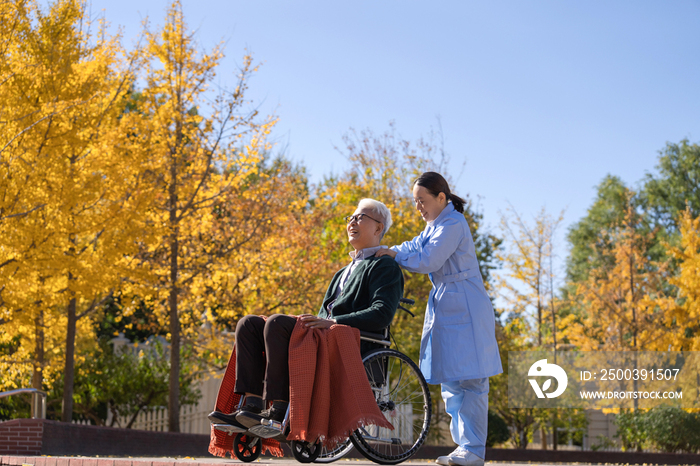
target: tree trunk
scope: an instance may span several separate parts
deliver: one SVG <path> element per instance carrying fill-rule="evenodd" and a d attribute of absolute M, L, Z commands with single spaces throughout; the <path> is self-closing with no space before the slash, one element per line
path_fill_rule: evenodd
<path fill-rule="evenodd" d="M 169 432 L 179 432 L 179 413 L 180 409 L 179 400 L 180 348 L 180 325 L 178 311 L 178 259 L 179 249 L 177 219 L 176 213 L 177 201 L 177 195 L 175 191 L 174 175 L 172 184 L 171 182 L 170 211 L 170 222 L 172 229 L 170 240 L 170 280 L 169 313 L 171 341 L 170 352 L 169 403 L 168 402 Z"/>
<path fill-rule="evenodd" d="M 635 270 L 634 258 L 632 250 L 630 252 L 630 293 L 632 305 L 633 339 L 633 351 L 637 351 L 637 328 L 636 307 L 635 284 L 635 278 L 634 274 Z"/>
<path fill-rule="evenodd" d="M 68 294 L 70 298 L 67 308 L 67 325 L 64 376 L 63 398 L 62 421 L 70 423 L 72 421 L 73 407 L 74 375 L 75 349 L 75 340 L 77 321 L 76 309 L 77 303 L 75 291 L 72 288 L 74 278 L 70 270 L 68 273 Z M 76 250 L 75 248 L 76 240 L 74 233 L 71 233 L 68 238 L 70 243 L 69 252 L 69 256 L 74 257 Z M 71 156 L 70 161 L 70 173 L 72 179 L 74 176 L 74 165 L 77 160 L 77 156 Z M 71 214 L 72 231 L 75 232 L 75 217 Z"/>
<path fill-rule="evenodd" d="M 542 425 L 540 431 L 541 441 L 541 445 L 543 450 L 547 450 L 547 435 L 546 430 L 544 425 Z"/>
<path fill-rule="evenodd" d="M 74 360 L 75 346 L 76 324 L 77 320 L 76 315 L 76 298 L 72 297 L 69 302 L 67 310 L 68 316 L 65 357 L 63 405 L 62 422 L 72 422 L 73 400 L 74 378 Z M 72 280 L 72 276 L 69 272 L 69 284 Z"/>
<path fill-rule="evenodd" d="M 128 422 L 125 428 L 130 430 L 137 419 L 138 415 L 142 412 L 143 407 L 139 406 L 137 411 L 133 414 L 131 418 Z"/>
<path fill-rule="evenodd" d="M 45 362 L 45 350 L 44 311 L 40 308 L 35 319 L 35 344 L 34 359 L 32 381 L 32 388 L 42 390 L 43 384 L 43 370 Z"/>
<path fill-rule="evenodd" d="M 538 346 L 542 348 L 542 328 L 543 324 L 542 317 L 542 309 L 541 272 L 541 260 L 538 260 L 538 264 L 536 284 L 537 304 L 538 335 Z"/>
<path fill-rule="evenodd" d="M 169 301 L 170 309 L 170 325 L 171 341 L 169 389 L 169 432 L 180 432 L 179 423 L 179 388 L 180 360 L 180 325 L 178 313 L 177 284 L 173 282 L 171 286 Z M 177 273 L 177 261 L 175 258 L 174 264 L 171 268 L 171 276 L 173 272 Z"/>

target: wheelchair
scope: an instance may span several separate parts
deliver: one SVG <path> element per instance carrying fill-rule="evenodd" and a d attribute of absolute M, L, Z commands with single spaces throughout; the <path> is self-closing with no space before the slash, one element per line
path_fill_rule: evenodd
<path fill-rule="evenodd" d="M 431 419 L 431 399 L 428 386 L 419 368 L 408 356 L 391 348 L 390 331 L 388 327 L 383 333 L 361 332 L 361 340 L 374 343 L 380 346 L 363 354 L 363 363 L 373 392 L 379 408 L 393 426 L 394 430 L 371 425 L 365 425 L 351 433 L 345 440 L 338 443 L 334 448 L 328 449 L 320 442 L 287 441 L 289 422 L 289 407 L 282 423 L 264 419 L 260 425 L 245 430 L 226 424 L 212 424 L 215 429 L 236 435 L 233 441 L 234 452 L 239 461 L 248 462 L 256 460 L 262 452 L 261 438 L 270 438 L 289 444 L 294 458 L 301 463 L 330 463 L 344 457 L 355 447 L 365 458 L 379 464 L 399 464 L 415 455 L 426 439 Z M 413 305 L 413 300 L 402 298 L 398 308 L 412 315 L 402 304 Z"/>

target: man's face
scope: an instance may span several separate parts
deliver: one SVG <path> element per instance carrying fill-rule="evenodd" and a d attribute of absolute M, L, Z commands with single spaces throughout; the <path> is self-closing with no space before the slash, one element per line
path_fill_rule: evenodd
<path fill-rule="evenodd" d="M 375 220 L 378 216 L 367 208 L 358 208 L 353 214 L 354 219 L 349 222 L 346 228 L 348 235 L 348 239 L 353 248 L 358 251 L 365 248 L 378 246 L 380 242 L 380 236 L 383 229 L 383 224 Z"/>

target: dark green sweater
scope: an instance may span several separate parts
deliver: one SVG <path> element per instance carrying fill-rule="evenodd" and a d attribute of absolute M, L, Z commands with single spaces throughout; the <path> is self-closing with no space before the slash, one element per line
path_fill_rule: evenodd
<path fill-rule="evenodd" d="M 379 332 L 390 325 L 392 321 L 403 293 L 403 276 L 399 266 L 394 259 L 388 256 L 377 257 L 372 256 L 360 262 L 352 272 L 332 309 L 332 317 L 340 324 L 351 326 L 364 331 Z M 332 300 L 342 274 L 346 268 L 345 267 L 335 274 L 328 288 L 321 308 L 318 315 L 322 318 L 328 318 L 327 306 Z"/>

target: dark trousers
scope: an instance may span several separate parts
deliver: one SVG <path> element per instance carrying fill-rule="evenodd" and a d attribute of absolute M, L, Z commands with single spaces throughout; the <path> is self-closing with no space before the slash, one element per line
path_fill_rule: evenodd
<path fill-rule="evenodd" d="M 259 396 L 268 401 L 278 400 L 289 401 L 289 374 L 288 355 L 290 338 L 297 319 L 286 315 L 277 314 L 265 320 L 259 316 L 250 315 L 244 317 L 238 322 L 235 333 L 236 339 L 236 377 L 235 392 L 240 394 L 249 393 Z"/>

